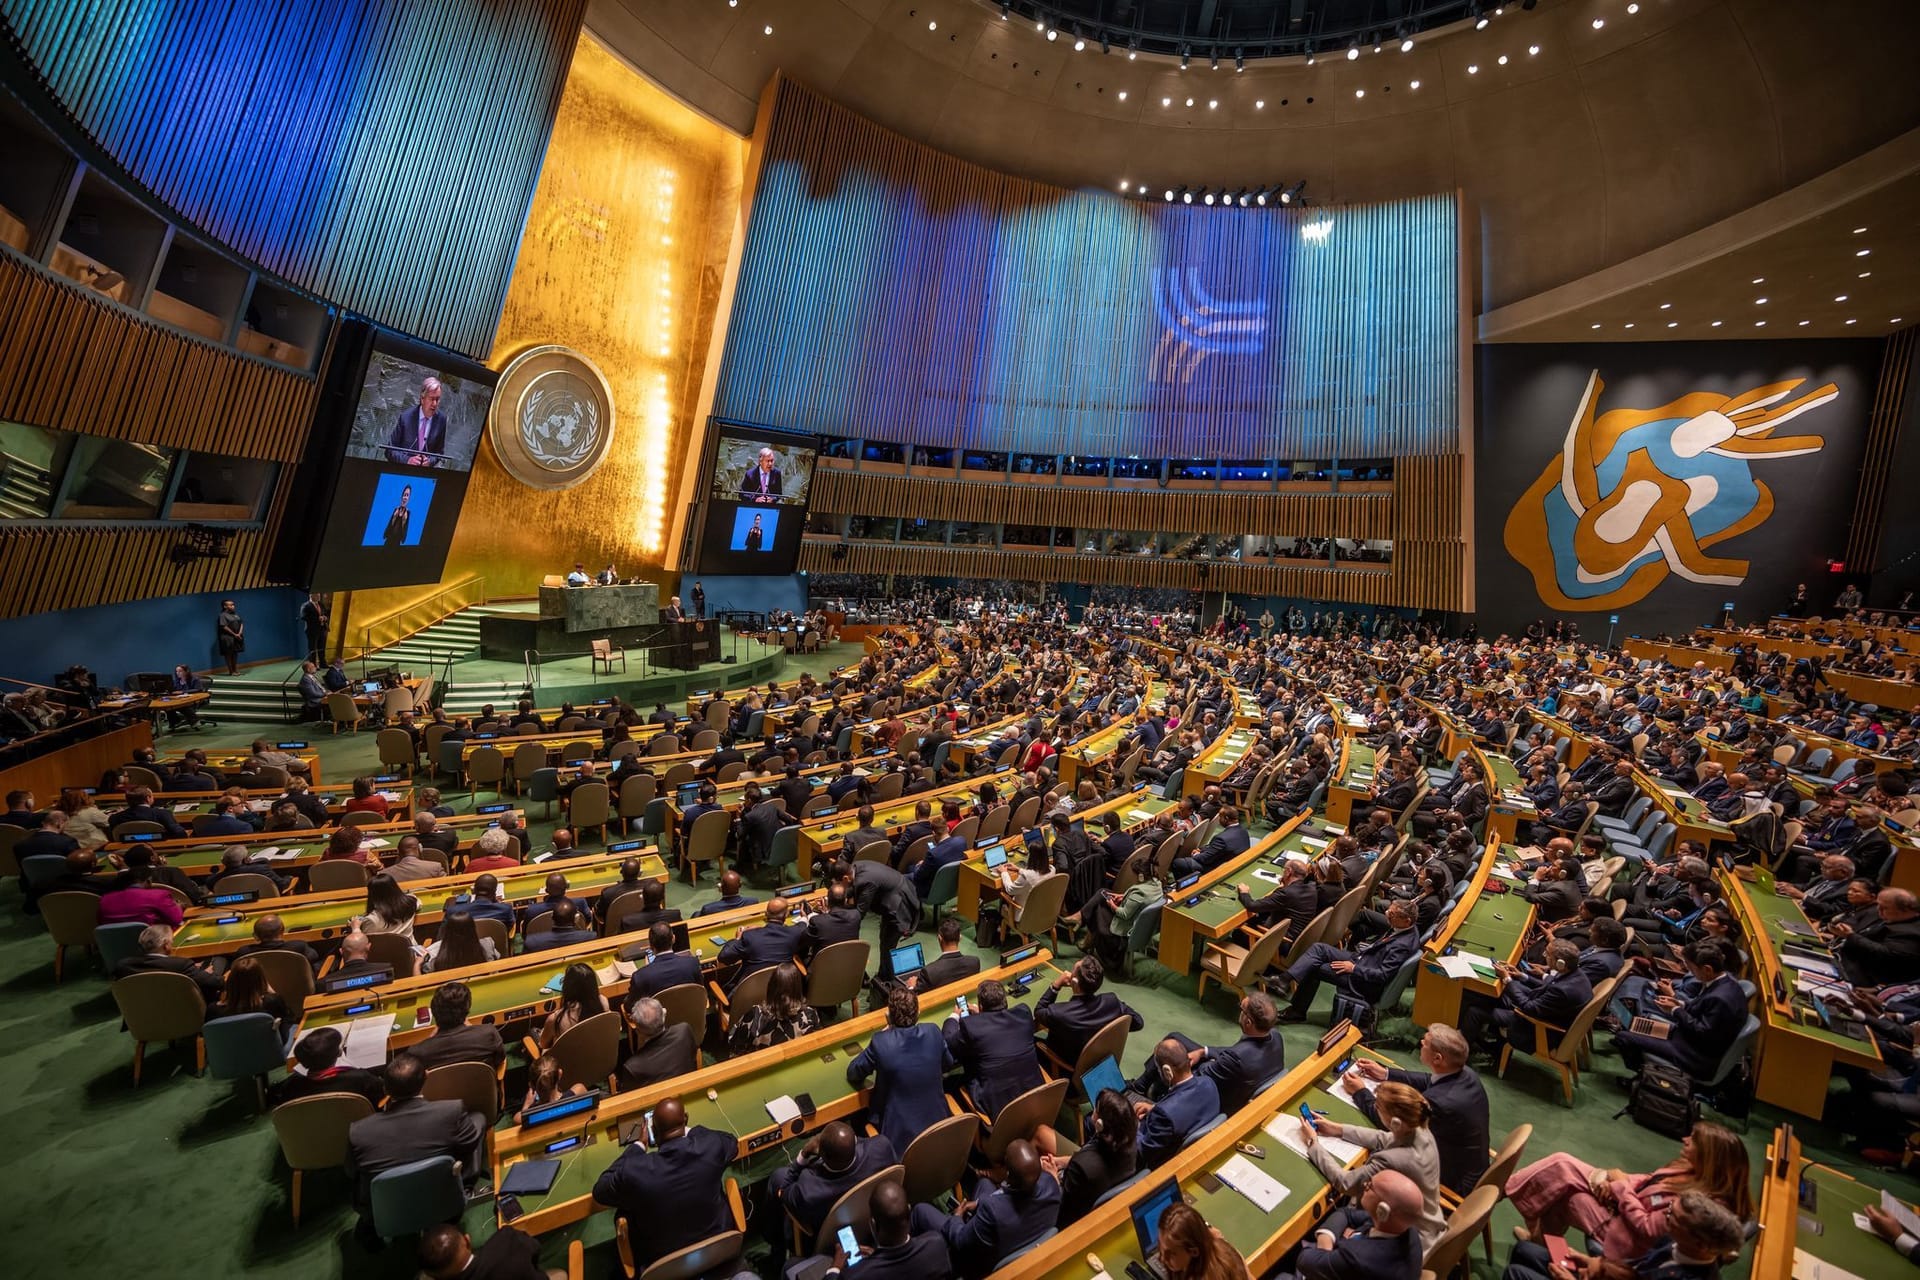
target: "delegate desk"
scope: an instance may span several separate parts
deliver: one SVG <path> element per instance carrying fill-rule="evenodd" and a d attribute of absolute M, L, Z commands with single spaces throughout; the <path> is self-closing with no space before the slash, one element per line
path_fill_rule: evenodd
<path fill-rule="evenodd" d="M 978 921 L 980 901 L 991 880 L 984 864 L 988 849 L 1004 845 L 1010 861 L 1024 861 L 1024 837 L 1021 831 L 1009 830 L 1002 838 L 985 841 L 969 852 L 967 858 L 958 864 L 954 913 L 969 921 Z M 1130 791 L 1074 814 L 1074 820 L 1082 822 L 1112 812 L 1119 812 L 1126 830 L 1136 831 L 1174 803 L 1161 797 L 1157 789 L 1141 784 Z M 1088 831 L 1089 840 L 1098 845 L 1094 832 Z M 1051 845 L 1051 827 L 1041 827 L 1046 831 Z"/>
<path fill-rule="evenodd" d="M 1370 802 L 1375 774 L 1375 747 L 1349 738 L 1343 740 L 1342 756 L 1327 792 L 1326 816 L 1333 824 L 1344 828 L 1350 825 L 1353 801 Z"/>
<path fill-rule="evenodd" d="M 349 931 L 352 920 L 366 912 L 366 893 L 362 888 L 321 893 L 283 896 L 227 907 L 202 907 L 190 911 L 174 936 L 174 954 L 190 956 L 225 954 L 251 943 L 254 922 L 264 914 L 280 915 L 287 940 L 328 941 Z M 643 846 L 635 840 L 630 849 L 596 857 L 527 865 L 519 871 L 496 873 L 502 899 L 520 906 L 544 896 L 547 876 L 558 871 L 567 877 L 569 896 L 591 901 L 599 891 L 620 881 L 620 865 L 629 855 L 640 858 L 642 880 L 666 880 L 666 867 L 657 855 L 637 853 Z M 440 920 L 450 900 L 468 892 L 475 876 L 459 875 L 408 882 L 403 887 L 417 899 L 416 933 Z"/>
<path fill-rule="evenodd" d="M 1892 1244 L 1854 1224 L 1869 1205 L 1882 1205 L 1882 1192 L 1835 1169 L 1805 1161 L 1800 1143 L 1789 1125 L 1779 1127 L 1767 1147 L 1757 1217 L 1761 1229 L 1755 1241 L 1750 1280 L 1863 1280 L 1912 1273 L 1915 1268 L 1895 1251 Z M 1802 1183 L 1811 1190 L 1811 1207 L 1801 1200 Z"/>
<path fill-rule="evenodd" d="M 874 825 L 892 837 L 913 821 L 917 802 L 927 801 L 936 820 L 944 801 L 950 799 L 969 806 L 982 782 L 992 781 L 1001 786 L 1011 774 L 1011 766 L 997 768 L 993 774 L 966 780 L 919 794 L 905 796 L 874 808 Z M 797 838 L 798 876 L 803 882 L 815 879 L 815 859 L 837 854 L 845 834 L 858 826 L 857 814 L 849 811 L 825 813 L 803 823 Z"/>
<path fill-rule="evenodd" d="M 1489 806 L 1484 835 L 1486 841 L 1511 844 L 1515 841 L 1518 823 L 1524 818 L 1529 820 L 1536 815 L 1536 806 L 1521 790 L 1524 781 L 1510 758 L 1504 755 L 1485 752 L 1476 747 L 1472 752 L 1483 768 L 1483 776 L 1488 786 Z"/>
<path fill-rule="evenodd" d="M 992 1273 L 992 1280 L 1103 1280 L 1126 1275 L 1129 1263 L 1144 1264 L 1132 1223 L 1132 1210 L 1172 1180 L 1185 1198 L 1245 1258 L 1252 1276 L 1272 1273 L 1284 1255 L 1302 1240 L 1333 1204 L 1328 1183 L 1311 1163 L 1265 1130 L 1268 1124 L 1299 1126 L 1299 1105 L 1306 1103 L 1338 1123 L 1368 1123 L 1342 1094 L 1330 1093 L 1335 1067 L 1353 1055 L 1361 1035 L 1344 1021 L 1322 1038 L 1314 1053 L 1209 1132 L 1193 1140 L 1166 1163 L 1084 1217 Z M 1278 1202 L 1266 1211 L 1220 1176 L 1249 1163 L 1283 1188 Z M 1260 1148 L 1261 1156 L 1244 1155 L 1235 1148 L 1243 1142 Z"/>
<path fill-rule="evenodd" d="M 1716 843 L 1731 843 L 1735 838 L 1732 828 L 1714 818 L 1703 801 L 1683 790 L 1671 787 L 1636 765 L 1634 771 L 1635 781 L 1676 826 L 1675 841 L 1692 840 L 1707 851 Z"/>
<path fill-rule="evenodd" d="M 252 757 L 251 751 L 208 751 L 206 755 L 206 765 L 222 774 L 241 772 Z M 321 783 L 321 762 L 318 754 L 306 749 L 305 743 L 275 747 L 294 757 L 304 765 L 307 771 L 305 775 L 311 784 Z M 186 756 L 183 752 L 158 755 L 156 761 L 170 770 L 176 768 L 184 762 Z"/>
<path fill-rule="evenodd" d="M 142 844 L 165 856 L 167 863 L 196 878 L 217 870 L 227 849 L 242 845 L 281 871 L 304 870 L 322 859 L 332 829 L 282 831 L 164 840 L 113 841 L 102 848 L 107 853 L 121 852 Z M 486 829 L 496 825 L 501 814 L 510 813 L 524 822 L 523 811 L 503 805 L 482 807 L 487 811 L 438 820 L 439 828 L 452 830 L 458 835 L 457 853 L 470 849 Z M 415 832 L 411 821 L 361 825 L 362 846 L 379 852 L 396 849 L 400 839 Z M 270 848 L 279 850 L 275 855 L 264 852 Z"/>
<path fill-rule="evenodd" d="M 170 809 L 177 820 L 187 825 L 190 819 L 210 814 L 217 802 L 224 798 L 226 791 L 196 791 L 192 792 L 159 792 L 154 797 L 157 806 Z M 403 775 L 384 775 L 373 780 L 388 802 L 390 818 L 411 817 L 414 787 Z M 336 820 L 344 816 L 346 802 L 352 798 L 352 784 L 328 784 L 309 789 L 325 802 L 328 816 Z M 283 787 L 243 789 L 252 813 L 269 814 L 274 801 L 287 794 Z M 125 793 L 92 793 L 95 804 L 110 817 L 126 806 Z"/>
<path fill-rule="evenodd" d="M 493 1176 L 496 1187 L 512 1165 L 529 1158 L 557 1158 L 561 1165 L 546 1194 L 520 1196 L 524 1215 L 511 1224 L 534 1235 L 559 1228 L 606 1209 L 592 1200 L 594 1183 L 622 1152 L 624 1132 L 665 1097 L 678 1097 L 685 1106 L 688 1122 L 736 1136 L 738 1160 L 845 1118 L 867 1105 L 868 1088 L 854 1089 L 846 1078 L 847 1066 L 874 1033 L 887 1025 L 885 1007 L 825 1026 L 796 1040 L 699 1069 L 666 1082 L 601 1099 L 583 1118 L 534 1128 L 510 1127 L 493 1133 Z M 921 1022 L 938 1026 L 952 1013 L 955 996 L 972 996 L 981 981 L 1035 975 L 1025 995 L 1009 987 L 1009 1004 L 1031 1005 L 1058 972 L 1045 949 L 1032 946 L 1010 954 L 1024 958 L 983 971 L 974 977 L 920 994 Z M 772 1123 L 767 1103 L 809 1093 L 817 1111 L 782 1124 Z"/>
<path fill-rule="evenodd" d="M 1217 941 L 1241 927 L 1249 919 L 1233 887 L 1241 879 L 1250 877 L 1260 882 L 1255 888 L 1256 897 L 1279 885 L 1279 872 L 1289 860 L 1314 860 L 1330 844 L 1330 838 L 1307 835 L 1301 829 L 1308 815 L 1302 812 L 1254 843 L 1246 852 L 1211 869 L 1177 901 L 1169 901 L 1160 914 L 1159 963 L 1182 975 L 1190 970 L 1197 939 Z"/>
<path fill-rule="evenodd" d="M 213 694 L 207 690 L 186 693 L 157 695 L 136 692 L 99 700 L 95 709 L 100 712 L 140 717 L 148 721 L 155 736 L 159 735 L 161 714 L 178 712 L 209 703 Z"/>
<path fill-rule="evenodd" d="M 1440 929 L 1422 946 L 1423 957 L 1416 973 L 1412 1020 L 1421 1027 L 1440 1022 L 1459 1027 L 1463 992 L 1471 991 L 1497 1000 L 1503 987 L 1490 962 L 1517 963 L 1535 915 L 1533 905 L 1517 893 L 1524 881 L 1506 867 L 1498 841 L 1490 840 L 1466 892 L 1448 914 Z M 1451 960 L 1466 959 L 1472 974 L 1451 975 L 1441 960 L 1452 952 Z M 1489 890 L 1489 883 L 1499 884 L 1504 891 Z"/>
<path fill-rule="evenodd" d="M 1207 787 L 1223 784 L 1263 735 L 1257 728 L 1237 727 L 1224 732 L 1185 767 L 1181 794 L 1189 796 L 1203 795 Z"/>
<path fill-rule="evenodd" d="M 1847 1064 L 1880 1071 L 1885 1065 L 1869 1034 L 1823 1025 L 1809 998 L 1799 991 L 1795 971 L 1783 962 L 1788 943 L 1816 957 L 1830 955 L 1795 900 L 1762 890 L 1746 878 L 1717 869 L 1716 877 L 1737 918 L 1752 959 L 1752 974 L 1763 1019 L 1756 1064 L 1755 1095 L 1760 1101 L 1818 1119 L 1822 1114 L 1836 1065 Z"/>

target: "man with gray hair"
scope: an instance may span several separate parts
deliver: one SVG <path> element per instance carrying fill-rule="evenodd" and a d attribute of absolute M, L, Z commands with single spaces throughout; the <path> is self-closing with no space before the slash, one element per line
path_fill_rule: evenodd
<path fill-rule="evenodd" d="M 665 1081 L 694 1070 L 698 1064 L 696 1043 L 690 1028 L 682 1022 L 668 1023 L 664 1006 L 652 996 L 641 996 L 629 1002 L 628 1013 L 633 1023 L 637 1048 L 621 1065 L 618 1072 L 618 1089 L 626 1091 Z"/>
<path fill-rule="evenodd" d="M 1370 1125 L 1381 1127 L 1371 1086 L 1384 1081 L 1406 1084 L 1421 1093 L 1431 1106 L 1429 1126 L 1438 1150 L 1442 1185 L 1462 1196 L 1476 1184 L 1489 1165 L 1489 1102 L 1479 1076 L 1467 1065 L 1470 1047 L 1464 1034 L 1447 1023 L 1430 1024 L 1419 1045 L 1419 1056 L 1427 1072 L 1405 1071 L 1372 1059 L 1359 1059 L 1344 1078 L 1356 1104 Z"/>
<path fill-rule="evenodd" d="M 443 390 L 440 379 L 430 376 L 422 382 L 417 404 L 401 412 L 397 417 L 388 442 L 387 452 L 390 462 L 420 467 L 438 466 L 445 451 L 446 417 L 440 411 Z"/>
<path fill-rule="evenodd" d="M 114 968 L 113 977 L 119 979 L 143 973 L 166 972 L 181 974 L 193 980 L 209 1005 L 216 1003 L 222 995 L 223 987 L 221 980 L 199 962 L 174 955 L 172 951 L 173 928 L 164 924 L 151 924 L 142 930 L 137 939 L 141 954 L 123 960 Z"/>

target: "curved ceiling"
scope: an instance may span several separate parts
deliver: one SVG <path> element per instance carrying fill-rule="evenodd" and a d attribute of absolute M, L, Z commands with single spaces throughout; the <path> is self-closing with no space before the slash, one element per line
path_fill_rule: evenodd
<path fill-rule="evenodd" d="M 742 133 L 750 132 L 762 88 L 780 69 L 904 135 L 985 165 L 1065 185 L 1232 188 L 1305 182 L 1306 199 L 1350 203 L 1460 188 L 1477 218 L 1475 309 L 1499 308 L 1636 257 L 1780 194 L 1920 125 L 1909 56 L 1920 35 L 1920 6 L 1904 0 L 1857 0 L 1814 8 L 1796 0 L 1542 0 L 1532 12 L 1511 3 L 1481 31 L 1466 21 L 1417 40 L 1413 49 L 1248 62 L 1244 73 L 1140 53 L 1078 51 L 981 0 L 591 0 L 586 25 L 630 64 L 694 107 Z"/>
<path fill-rule="evenodd" d="M 1496 0 L 990 0 L 1006 11 L 1008 20 L 1026 20 L 1050 40 L 1072 42 L 1077 51 L 1106 42 L 1102 51 L 1147 52 L 1235 63 L 1275 56 L 1296 56 L 1343 48 L 1351 41 L 1371 45 L 1390 40 L 1396 44 L 1437 27 L 1464 20 L 1492 22 L 1507 7 Z M 1515 10 L 1534 7 L 1538 0 L 1515 0 Z"/>

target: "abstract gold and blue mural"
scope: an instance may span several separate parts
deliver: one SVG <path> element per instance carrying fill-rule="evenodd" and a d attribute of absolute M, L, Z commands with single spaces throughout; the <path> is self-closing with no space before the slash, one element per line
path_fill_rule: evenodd
<path fill-rule="evenodd" d="M 1561 448 L 1507 516 L 1506 547 L 1532 574 L 1541 600 L 1556 610 L 1617 608 L 1640 601 L 1673 573 L 1695 584 L 1735 587 L 1746 581 L 1748 560 L 1712 553 L 1713 548 L 1764 524 L 1776 509 L 1773 491 L 1756 473 L 1756 463 L 1817 453 L 1825 444 L 1821 436 L 1779 434 L 1785 423 L 1834 402 L 1839 393 L 1832 382 L 1798 395 L 1804 379 L 1766 384 L 1731 395 L 1699 391 L 1653 407 L 1623 406 L 1596 412 L 1605 385 L 1595 369 L 1572 415 Z"/>
<path fill-rule="evenodd" d="M 1784 610 L 1801 582 L 1819 599 L 1828 589 L 1829 563 L 1844 558 L 1885 344 L 1872 339 L 1795 339 L 1605 343 L 1487 343 L 1475 349 L 1473 491 L 1476 620 L 1485 632 L 1514 631 L 1536 618 L 1567 616 L 1594 638 L 1670 633 L 1711 622 L 1730 604 L 1743 619 Z"/>

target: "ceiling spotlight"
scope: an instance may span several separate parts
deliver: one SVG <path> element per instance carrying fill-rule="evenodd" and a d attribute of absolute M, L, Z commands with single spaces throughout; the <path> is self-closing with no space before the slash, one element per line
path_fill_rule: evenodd
<path fill-rule="evenodd" d="M 1508 56 L 1503 54 L 1498 57 L 1497 61 L 1498 65 L 1504 66 L 1508 64 L 1509 60 Z"/>
<path fill-rule="evenodd" d="M 1597 17 L 1592 20 L 1592 28 L 1595 30 L 1603 29 L 1605 25 L 1605 19 Z"/>
<path fill-rule="evenodd" d="M 1837 295 L 1834 299 L 1835 302 L 1844 302 L 1848 300 L 1849 295 L 1845 294 Z"/>
<path fill-rule="evenodd" d="M 1768 298 L 1763 296 L 1755 299 L 1755 305 L 1764 305 L 1768 302 Z"/>
<path fill-rule="evenodd" d="M 1010 16 L 1010 0 L 1001 0 L 1000 9 L 1000 15 L 1003 21 L 1009 20 Z"/>
<path fill-rule="evenodd" d="M 1862 249 L 1856 252 L 1856 257 L 1861 257 L 1870 256 L 1871 250 L 1869 249 Z"/>
<path fill-rule="evenodd" d="M 1210 60 L 1210 69 L 1216 71 L 1219 69 L 1220 63 L 1219 53 L 1216 49 L 1212 54 Z"/>
<path fill-rule="evenodd" d="M 1716 320 L 1711 323 L 1711 327 L 1721 327 L 1723 322 L 1720 320 Z"/>
<path fill-rule="evenodd" d="M 1184 105 L 1189 108 L 1193 107 L 1194 103 L 1194 99 L 1188 96 L 1185 100 Z"/>
<path fill-rule="evenodd" d="M 1119 101 L 1126 101 L 1128 97 L 1128 91 L 1124 90 L 1119 90 L 1117 96 Z"/>
<path fill-rule="evenodd" d="M 1254 200 L 1257 206 L 1263 207 L 1267 204 L 1268 196 L 1268 191 L 1264 189 L 1254 195 Z"/>
<path fill-rule="evenodd" d="M 1857 278 L 1864 279 L 1870 277 L 1873 273 L 1870 271 L 1864 271 L 1859 273 Z"/>
<path fill-rule="evenodd" d="M 1171 203 L 1175 198 L 1175 191 L 1172 189 L 1166 189 L 1164 193 L 1165 202 Z"/>
<path fill-rule="evenodd" d="M 1540 46 L 1536 44 L 1534 45 L 1530 45 L 1528 51 L 1530 56 L 1534 56 L 1538 54 L 1540 50 Z"/>
<path fill-rule="evenodd" d="M 1410 37 L 1403 39 L 1399 46 L 1400 52 L 1404 53 L 1411 52 L 1414 47 L 1415 41 Z"/>
<path fill-rule="evenodd" d="M 1210 110 L 1217 109 L 1218 103 L 1217 99 L 1213 99 L 1208 101 L 1208 107 Z"/>
<path fill-rule="evenodd" d="M 1762 320 L 1755 321 L 1755 327 L 1765 327 L 1768 321 Z"/>
<path fill-rule="evenodd" d="M 1635 322 L 1626 322 L 1623 327 L 1626 329 L 1631 329 L 1635 327 Z"/>
<path fill-rule="evenodd" d="M 1853 228 L 1853 234 L 1862 234 L 1868 230 L 1868 228 L 1864 226 Z"/>
<path fill-rule="evenodd" d="M 1260 110 L 1264 109 L 1264 99 L 1256 99 L 1256 110 Z"/>
<path fill-rule="evenodd" d="M 1209 191 L 1204 195 L 1203 199 L 1204 205 L 1211 206 L 1215 204 L 1215 195 Z"/>
<path fill-rule="evenodd" d="M 1057 41 L 1059 34 L 1057 29 L 1049 27 L 1046 32 L 1046 39 L 1051 42 Z"/>
<path fill-rule="evenodd" d="M 1355 93 L 1356 98 L 1365 98 L 1365 92 L 1364 88 L 1356 88 Z"/>
<path fill-rule="evenodd" d="M 1677 327 L 1679 322 L 1675 321 L 1669 321 L 1666 326 L 1670 329 Z"/>
<path fill-rule="evenodd" d="M 1475 26 L 1475 30 L 1483 30 L 1487 28 L 1490 23 L 1490 18 L 1483 16 L 1476 21 Z"/>
<path fill-rule="evenodd" d="M 1422 83 L 1417 79 L 1410 81 L 1410 90 L 1418 90 Z"/>
<path fill-rule="evenodd" d="M 1468 74 L 1472 75 L 1477 74 L 1479 68 L 1477 64 L 1470 64 L 1467 68 Z"/>
<path fill-rule="evenodd" d="M 1193 202 L 1194 192 L 1184 190 L 1180 193 L 1183 204 L 1191 205 Z"/>
<path fill-rule="evenodd" d="M 1044 31 L 1048 28 L 1044 18 L 1038 18 L 1036 21 L 1036 31 Z"/>
<path fill-rule="evenodd" d="M 1075 51 L 1085 51 L 1086 43 L 1083 37 L 1076 37 L 1073 47 Z"/>
<path fill-rule="evenodd" d="M 1800 327 L 1808 327 L 1812 321 L 1803 319 L 1798 323 Z"/>
<path fill-rule="evenodd" d="M 1119 185 L 1122 192 L 1130 191 L 1130 181 L 1123 179 Z"/>
<path fill-rule="evenodd" d="M 1593 323 L 1591 326 L 1592 329 L 1596 331 L 1601 329 L 1602 325 L 1599 323 Z"/>
<path fill-rule="evenodd" d="M 1163 97 L 1162 102 L 1163 108 L 1170 107 L 1172 99 L 1169 97 Z"/>
<path fill-rule="evenodd" d="M 1858 322 L 1853 318 L 1849 318 L 1844 322 L 1848 325 L 1852 325 Z"/>
<path fill-rule="evenodd" d="M 1306 181 L 1302 179 L 1289 188 L 1281 192 L 1280 198 L 1281 204 L 1292 204 L 1302 193 Z"/>
<path fill-rule="evenodd" d="M 1099 37 L 1099 43 L 1102 54 L 1106 55 L 1110 54 L 1110 42 L 1107 34 L 1103 31 Z"/>
<path fill-rule="evenodd" d="M 1236 73 L 1243 73 L 1246 67 L 1244 52 L 1236 48 L 1234 60 Z"/>
<path fill-rule="evenodd" d="M 1130 37 L 1128 43 L 1128 60 L 1136 60 L 1138 55 L 1138 41 L 1137 37 Z"/>
<path fill-rule="evenodd" d="M 763 27 L 763 36 L 771 36 L 773 33 L 773 28 L 770 24 Z"/>
<path fill-rule="evenodd" d="M 1764 283 L 1764 277 L 1756 277 L 1751 280 L 1751 284 L 1758 285 Z"/>
<path fill-rule="evenodd" d="M 1638 13 L 1640 7 L 1638 3 L 1629 3 L 1626 7 L 1626 11 L 1628 15 L 1634 15 Z"/>
<path fill-rule="evenodd" d="M 930 20 L 928 26 L 929 32 L 937 30 L 937 20 Z"/>
<path fill-rule="evenodd" d="M 1349 47 L 1346 56 L 1349 61 L 1356 60 L 1359 56 L 1359 44 L 1357 38 Z"/>
<path fill-rule="evenodd" d="M 1672 304 L 1668 302 L 1660 304 L 1660 309 L 1663 310 L 1671 309 Z"/>

